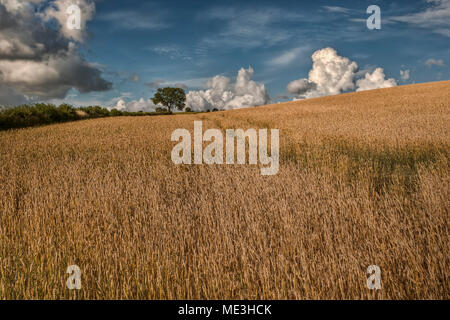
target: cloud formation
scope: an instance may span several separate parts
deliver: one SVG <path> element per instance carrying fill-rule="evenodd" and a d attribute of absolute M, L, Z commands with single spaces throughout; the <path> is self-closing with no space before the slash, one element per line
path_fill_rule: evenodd
<path fill-rule="evenodd" d="M 305 46 L 303 47 L 299 47 L 288 50 L 275 57 L 267 62 L 268 65 L 276 67 L 284 67 L 289 65 L 296 61 L 298 59 L 302 57 L 305 52 L 305 51 L 309 49 L 309 47 Z"/>
<path fill-rule="evenodd" d="M 400 74 L 401 80 L 406 81 L 410 79 L 410 70 L 400 70 Z"/>
<path fill-rule="evenodd" d="M 329 47 L 317 51 L 312 55 L 313 65 L 309 73 L 307 78 L 295 80 L 289 83 L 286 89 L 288 93 L 295 95 L 295 99 L 304 99 L 338 94 L 352 90 L 357 86 L 357 91 L 387 87 L 398 85 L 394 79 L 386 79 L 382 68 L 375 69 L 373 73 L 367 72 L 364 79 L 357 80 L 355 87 L 355 79 L 358 75 L 358 64 L 345 57 L 338 55 L 335 49 Z"/>
<path fill-rule="evenodd" d="M 92 2 L 84 0 L 75 2 L 72 0 L 55 0 L 51 2 L 51 4 L 40 16 L 46 21 L 51 21 L 53 18 L 57 21 L 60 27 L 60 31 L 65 38 L 80 42 L 84 42 L 86 35 L 86 23 L 92 19 L 95 14 L 95 4 Z M 69 29 L 67 26 L 68 14 L 67 14 L 69 7 L 73 6 L 75 3 L 80 9 L 81 16 L 80 23 L 80 29 Z M 33 2 L 38 3 L 43 1 L 36 0 Z"/>
<path fill-rule="evenodd" d="M 77 2 L 81 10 L 82 17 L 81 30 L 68 30 L 66 24 L 67 15 L 66 10 L 71 3 L 67 0 L 55 0 L 50 2 L 42 12 L 37 12 L 36 7 L 42 0 L 27 1 L 23 0 L 1 0 L 0 5 L 0 87 L 2 91 L 10 90 L 11 94 L 0 95 L 0 104 L 11 104 L 40 99 L 64 98 L 70 89 L 74 88 L 83 93 L 95 91 L 104 91 L 111 88 L 111 83 L 103 79 L 101 70 L 95 65 L 84 60 L 77 48 L 77 43 L 85 40 L 85 23 L 94 16 L 95 5 L 90 0 L 81 0 Z"/>
<path fill-rule="evenodd" d="M 434 32 L 440 34 L 444 36 L 450 37 L 450 0 L 425 0 L 429 5 L 425 10 L 417 13 L 409 14 L 401 16 L 392 17 L 388 20 L 408 23 L 414 25 L 421 27 L 430 29 Z"/>
<path fill-rule="evenodd" d="M 288 93 L 295 94 L 299 98 L 310 98 L 336 94 L 342 93 L 344 91 L 354 89 L 354 80 L 355 74 L 358 70 L 358 65 L 347 58 L 338 55 L 335 49 L 329 47 L 317 51 L 312 55 L 313 65 L 309 73 L 308 79 L 302 79 L 296 80 L 288 84 L 287 89 Z"/>
<path fill-rule="evenodd" d="M 383 68 L 377 68 L 371 73 L 366 73 L 364 78 L 357 80 L 356 84 L 358 88 L 356 91 L 360 91 L 371 90 L 375 89 L 392 87 L 397 86 L 396 80 L 392 78 L 386 80 Z"/>
<path fill-rule="evenodd" d="M 112 108 L 122 111 L 137 112 L 141 111 L 146 112 L 153 112 L 155 111 L 157 106 L 153 103 L 152 99 L 145 100 L 142 98 L 139 100 L 135 100 L 128 102 L 124 101 L 123 99 L 119 99 L 116 105 Z"/>
<path fill-rule="evenodd" d="M 262 105 L 266 104 L 270 102 L 270 98 L 263 84 L 250 80 L 255 72 L 250 66 L 248 69 L 241 68 L 238 73 L 235 84 L 232 84 L 230 78 L 224 76 L 218 75 L 212 78 L 207 81 L 207 90 L 191 91 L 187 93 L 186 100 L 186 107 L 189 107 L 193 110 L 203 111 L 215 108 L 227 110 Z"/>

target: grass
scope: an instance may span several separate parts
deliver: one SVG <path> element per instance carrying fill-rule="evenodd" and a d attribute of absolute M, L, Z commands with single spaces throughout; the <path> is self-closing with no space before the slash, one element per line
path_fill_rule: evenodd
<path fill-rule="evenodd" d="M 113 117 L 0 132 L 0 299 L 364 299 L 449 299 L 449 195 L 450 176 L 449 159 L 450 81 L 348 94 L 235 111 L 153 117 Z M 204 128 L 248 128 L 267 127 L 280 129 L 280 172 L 274 176 L 261 176 L 257 166 L 174 166 L 170 160 L 172 130 L 179 128 L 192 129 L 194 120 L 202 119 Z M 78 264 L 82 273 L 82 290 L 70 291 L 65 287 L 67 265 Z M 373 263 L 381 267 L 382 290 L 372 292 L 366 288 L 366 268 Z"/>

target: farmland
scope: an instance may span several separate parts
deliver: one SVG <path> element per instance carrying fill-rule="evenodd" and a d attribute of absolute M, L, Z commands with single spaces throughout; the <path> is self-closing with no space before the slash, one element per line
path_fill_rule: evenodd
<path fill-rule="evenodd" d="M 231 111 L 175 115 L 103 118 L 0 132 L 0 299 L 450 299 L 450 245 L 449 219 L 450 197 L 450 81 L 360 92 Z M 172 131 L 180 127 L 192 130 L 194 121 L 202 121 L 204 128 L 275 128 L 280 130 L 280 166 L 277 175 L 261 176 L 257 165 L 173 165 L 170 156 L 174 143 L 170 139 Z M 368 265 L 381 266 L 382 290 L 370 291 L 366 285 Z M 82 290 L 68 290 L 66 269 L 69 265 L 78 265 L 82 273 Z"/>

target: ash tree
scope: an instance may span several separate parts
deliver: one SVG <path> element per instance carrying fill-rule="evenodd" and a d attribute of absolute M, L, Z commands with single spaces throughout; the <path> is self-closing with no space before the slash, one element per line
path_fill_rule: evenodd
<path fill-rule="evenodd" d="M 165 87 L 167 88 L 158 88 L 155 94 L 153 99 L 152 99 L 155 104 L 161 104 L 168 108 L 169 112 L 171 112 L 172 108 L 176 108 L 180 111 L 184 110 L 185 105 L 186 97 L 185 91 L 181 88 Z"/>

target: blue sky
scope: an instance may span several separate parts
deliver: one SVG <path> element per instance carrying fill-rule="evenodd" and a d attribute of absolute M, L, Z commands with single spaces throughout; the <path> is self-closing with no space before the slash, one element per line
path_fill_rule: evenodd
<path fill-rule="evenodd" d="M 171 1 L 105 0 L 95 2 L 95 13 L 86 26 L 87 40 L 77 45 L 84 59 L 101 70 L 103 78 L 113 84 L 108 90 L 81 93 L 76 89 L 68 90 L 65 100 L 77 104 L 94 104 L 113 105 L 120 98 L 126 101 L 151 98 L 158 86 L 181 85 L 187 90 L 204 90 L 207 79 L 220 74 L 234 80 L 239 69 L 251 66 L 254 71 L 252 80 L 264 85 L 273 102 L 287 98 L 286 87 L 293 80 L 307 78 L 312 66 L 311 56 L 315 51 L 328 47 L 334 48 L 339 55 L 356 62 L 360 70 L 371 72 L 377 67 L 382 67 L 387 78 L 394 78 L 399 85 L 418 82 L 445 80 L 450 79 L 450 0 L 379 1 L 375 0 L 325 1 Z M 366 25 L 367 6 L 377 4 L 381 9 L 381 30 L 369 30 Z M 409 77 L 401 79 L 400 70 L 409 70 Z"/>

